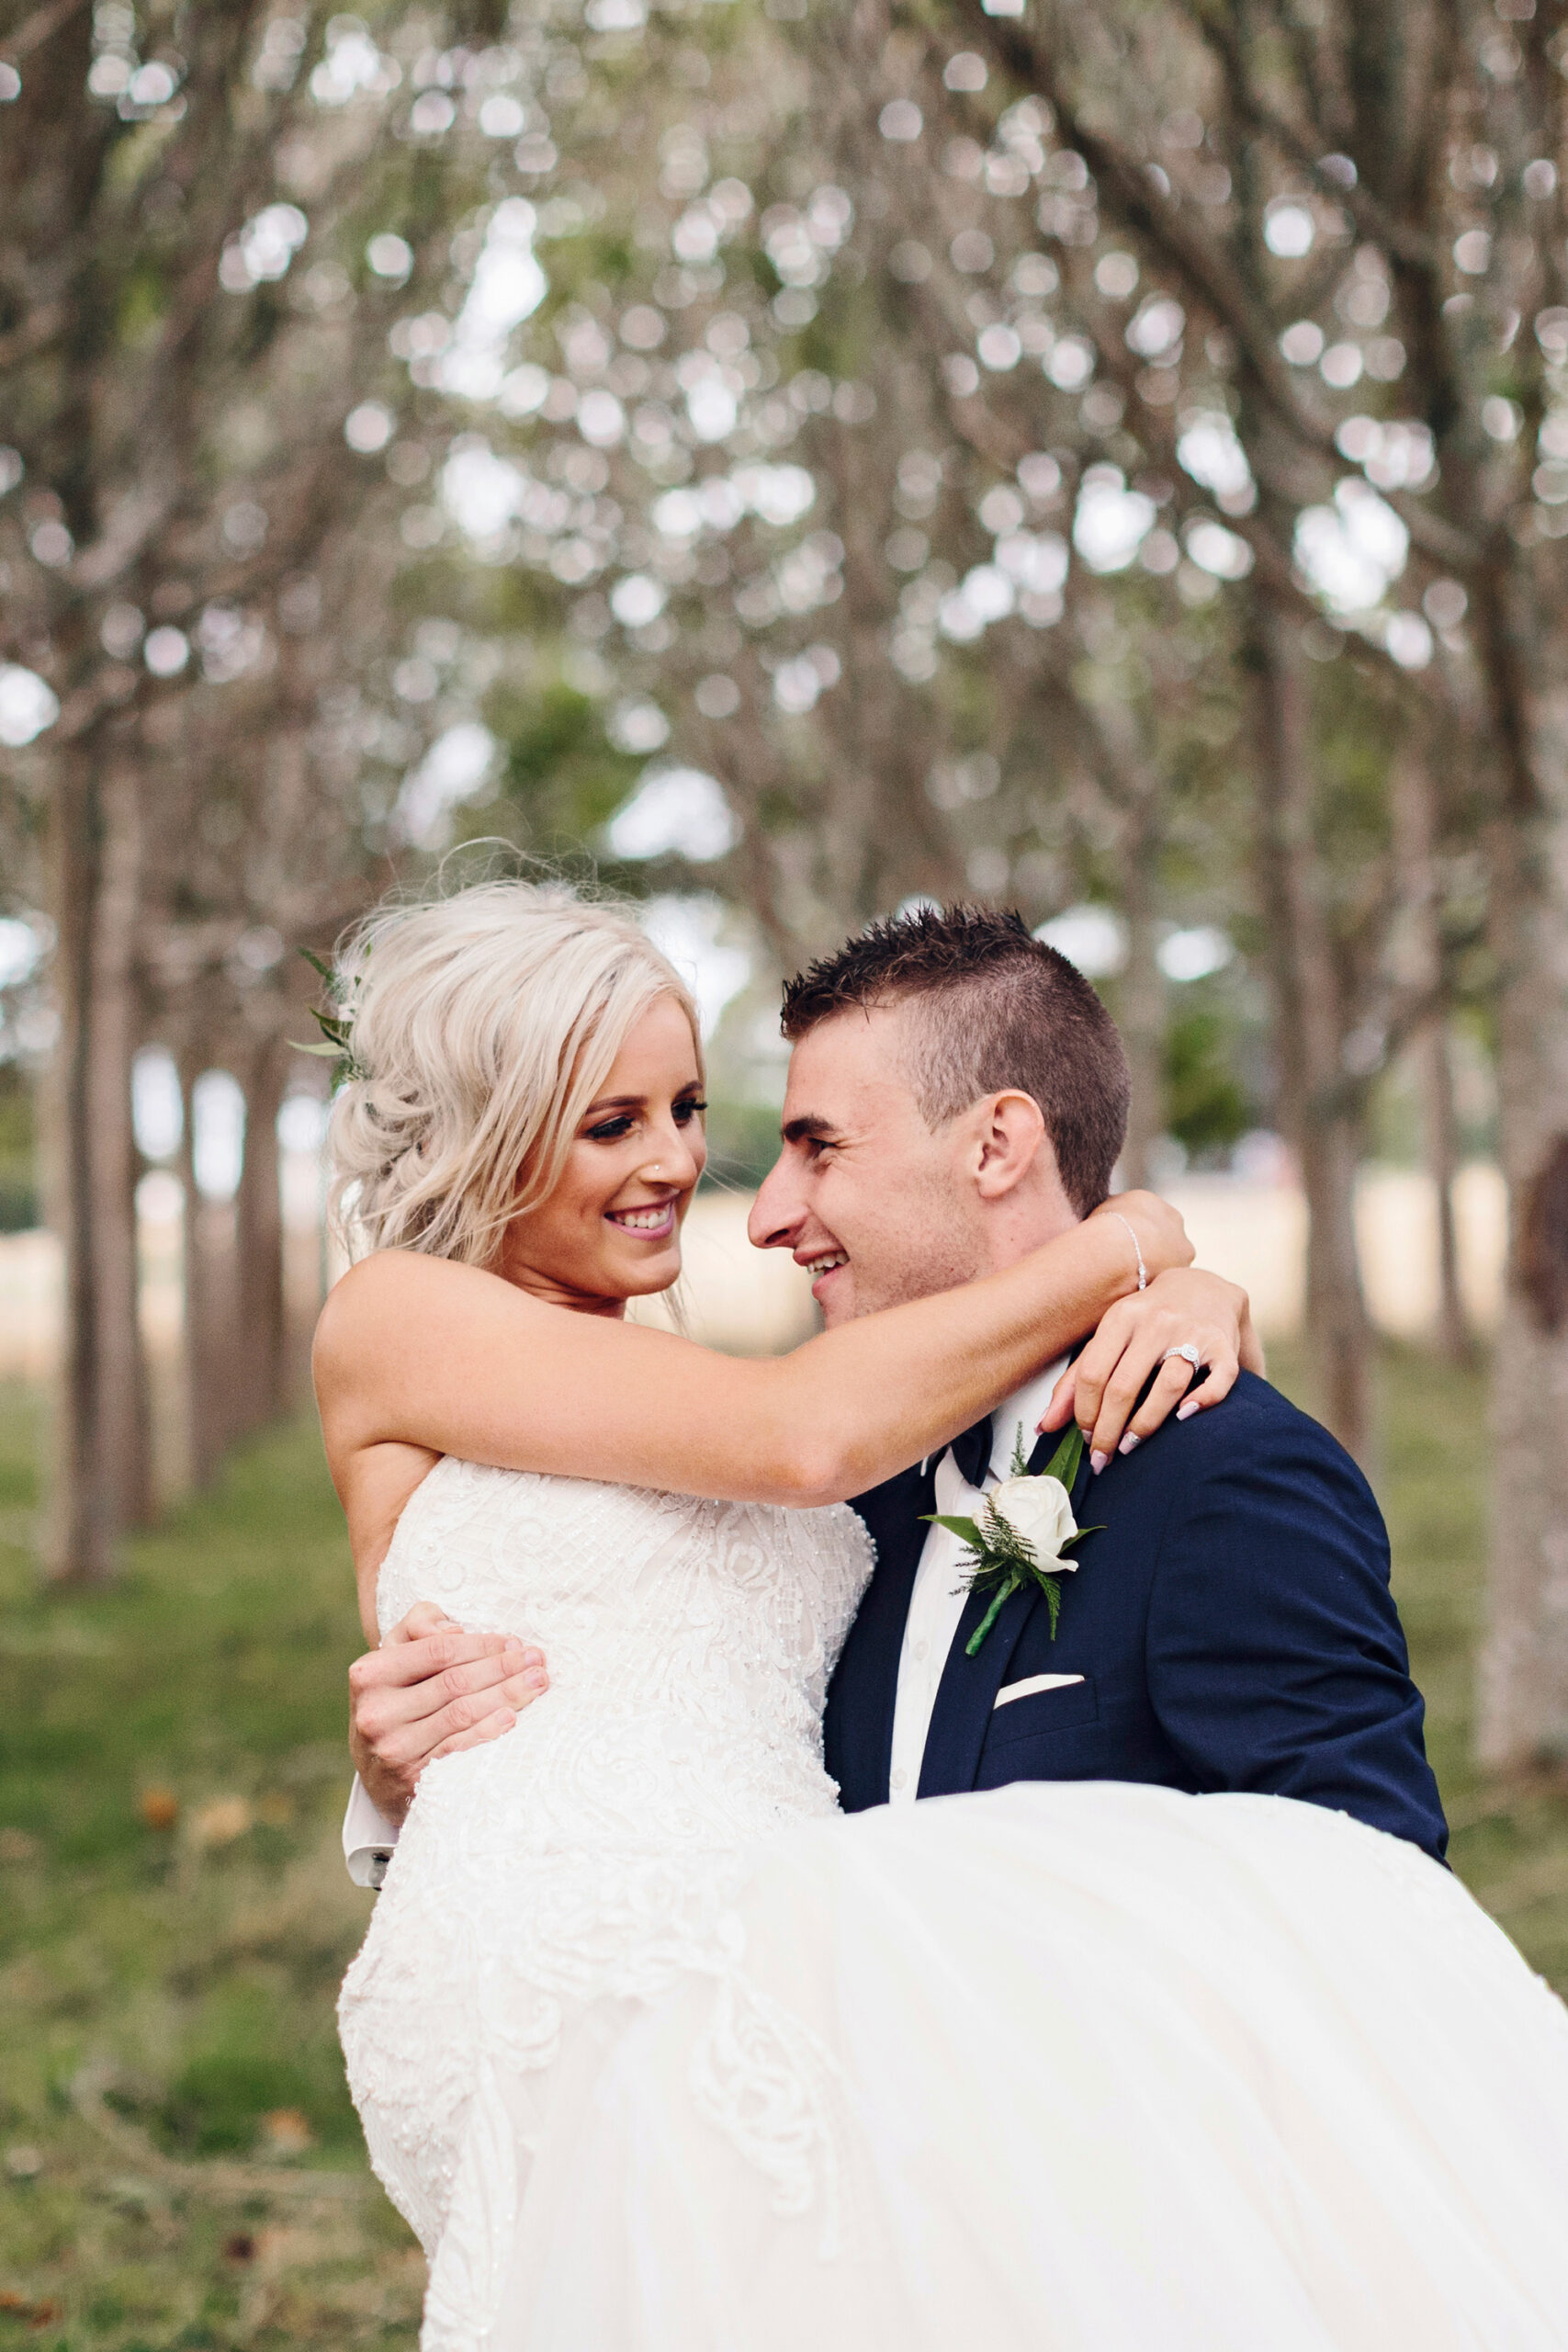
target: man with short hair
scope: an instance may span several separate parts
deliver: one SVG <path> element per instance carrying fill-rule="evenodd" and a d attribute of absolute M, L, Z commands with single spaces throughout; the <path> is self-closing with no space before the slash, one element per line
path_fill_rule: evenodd
<path fill-rule="evenodd" d="M 1281 1794 L 1339 1809 L 1442 1857 L 1447 1834 L 1390 1583 L 1387 1536 L 1369 1486 L 1331 1436 L 1246 1370 L 1221 1410 L 1198 1410 L 1201 1380 L 1169 1420 L 1134 1413 L 1115 1456 L 1088 1455 L 1071 1494 L 1084 1526 L 1056 1623 L 1037 1587 L 1016 1589 L 973 1651 L 988 1601 L 963 1589 L 961 1540 L 934 1518 L 975 1518 L 1021 1446 L 1032 1473 L 1044 1469 L 1058 1439 L 1035 1435 L 1067 1363 L 1053 1366 L 946 1450 L 857 1499 L 878 1560 L 829 1690 L 826 1757 L 847 1811 L 1021 1780 L 1108 1779 Z M 1008 1266 L 1087 1215 L 1107 1196 L 1129 1109 L 1128 1069 L 1116 1027 L 1084 977 L 1010 913 L 923 908 L 874 926 L 789 984 L 782 1025 L 793 1046 L 778 1161 L 758 1193 L 749 1225 L 756 1247 L 790 1249 L 829 1326 Z M 496 1736 L 544 1685 L 544 1662 L 497 1637 L 465 1636 L 433 1611 L 414 1611 L 384 1648 L 355 1663 L 353 1746 L 362 1779 L 344 1835 L 356 1874 L 373 1883 L 423 1764 L 439 1747 Z M 1050 1419 L 1093 1428 L 1101 1398 L 1091 1343 Z M 1174 1351 L 1158 1375 L 1164 1399 L 1201 1368 Z"/>

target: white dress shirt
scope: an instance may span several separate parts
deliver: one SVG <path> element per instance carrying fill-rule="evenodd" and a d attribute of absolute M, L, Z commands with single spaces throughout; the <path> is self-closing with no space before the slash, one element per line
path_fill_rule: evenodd
<path fill-rule="evenodd" d="M 890 1802 L 898 1804 L 914 1802 L 937 1692 L 967 1596 L 960 1582 L 963 1543 L 947 1529 L 930 1527 L 916 1572 L 898 1667 L 891 1762 Z M 993 1413 L 993 1448 L 986 1484 L 998 1483 L 1011 1472 L 1015 1442 L 1021 1427 L 1025 1459 L 1034 1451 L 1036 1425 L 1067 1362 L 1064 1356 L 1010 1396 Z M 343 1847 L 349 1875 L 356 1884 L 378 1889 L 399 1837 L 398 1827 L 378 1812 L 356 1776 L 343 1826 Z M 936 1508 L 946 1515 L 975 1516 L 983 1498 L 960 1476 L 945 1451 L 938 1465 Z"/>
<path fill-rule="evenodd" d="M 933 1524 L 929 1528 L 916 1572 L 899 1660 L 892 1740 L 889 1798 L 893 1804 L 914 1803 L 938 1690 L 968 1596 L 961 1581 L 964 1542 L 949 1530 Z M 1064 1357 L 1037 1375 L 998 1408 L 992 1417 L 993 1444 L 986 1485 L 996 1485 L 1010 1474 L 1020 1428 L 1026 1460 L 1036 1444 L 1035 1427 L 1067 1362 Z M 937 1464 L 936 1510 L 946 1515 L 976 1517 L 983 1495 L 967 1485 L 945 1451 Z"/>
<path fill-rule="evenodd" d="M 399 1837 L 398 1826 L 378 1812 L 356 1774 L 354 1781 L 343 1826 L 343 1847 L 348 1875 L 355 1884 L 378 1890 Z"/>

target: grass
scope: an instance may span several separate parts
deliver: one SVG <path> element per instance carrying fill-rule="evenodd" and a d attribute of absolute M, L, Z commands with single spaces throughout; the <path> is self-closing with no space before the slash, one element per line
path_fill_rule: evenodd
<path fill-rule="evenodd" d="M 219 1491 L 135 1542 L 124 1582 L 94 1595 L 40 1595 L 20 1535 L 31 1500 L 29 1401 L 11 1392 L 0 1421 L 0 2344 L 58 2352 L 164 2352 L 164 2347 L 412 2346 L 423 2271 L 408 2234 L 367 2174 L 336 2048 L 333 1997 L 373 1899 L 348 1884 L 334 1846 L 344 1791 L 343 1670 L 360 1645 L 345 1544 L 314 1433 L 301 1428 L 268 1439 L 234 1460 Z"/>
<path fill-rule="evenodd" d="M 1480 1772 L 1471 1750 L 1474 1663 L 1484 1621 L 1485 1524 L 1491 1453 L 1484 1378 L 1441 1368 L 1412 1351 L 1390 1353 L 1383 1365 L 1382 1465 L 1375 1480 L 1393 1538 L 1394 1588 L 1409 1639 L 1415 1676 L 1427 1701 L 1427 1745 L 1451 1826 L 1450 1858 L 1457 1872 L 1542 1975 L 1568 1998 L 1568 1773 L 1562 1768 L 1499 1779 Z"/>
<path fill-rule="evenodd" d="M 313 1432 L 300 1427 L 270 1436 L 233 1460 L 219 1490 L 135 1542 L 123 1584 L 85 1597 L 39 1594 L 26 1543 L 32 1503 L 32 1402 L 14 1390 L 0 1401 L 0 2344 L 53 2352 L 269 2352 L 280 2346 L 411 2352 L 423 2275 L 416 2249 L 367 2175 L 336 2052 L 333 1996 L 371 1901 L 346 1883 L 335 1844 L 344 1788 L 343 1670 L 359 1645 L 345 1544 Z M 1393 1530 L 1397 1589 L 1429 1710 L 1429 1743 L 1453 1822 L 1455 1866 L 1543 1973 L 1568 1992 L 1568 1782 L 1547 1777 L 1488 1783 L 1468 1759 L 1469 1689 L 1482 1601 L 1481 1381 L 1400 1353 L 1385 1360 L 1382 1496 Z"/>

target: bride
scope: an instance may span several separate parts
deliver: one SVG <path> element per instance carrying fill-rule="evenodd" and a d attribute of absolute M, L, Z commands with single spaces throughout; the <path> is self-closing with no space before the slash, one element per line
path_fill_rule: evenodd
<path fill-rule="evenodd" d="M 437 1757 L 425 1770 L 340 2010 L 350 2078 L 378 2172 L 430 2256 L 424 2352 L 901 2352 L 925 2346 L 987 2352 L 1433 2352 L 1561 2348 L 1568 2301 L 1568 2018 L 1449 1874 L 1403 1841 L 1300 1802 L 1104 1782 L 1031 1783 L 841 1817 L 821 1757 L 823 1693 L 873 1564 L 867 1534 L 842 1500 L 945 1445 L 1122 1300 L 1145 1262 L 1158 1277 L 1115 1324 L 1134 1395 L 1179 1331 L 1201 1342 L 1213 1402 L 1234 1377 L 1240 1338 L 1228 1288 L 1195 1272 L 1175 1214 L 1132 1193 L 1000 1274 L 848 1323 L 776 1362 L 734 1361 L 624 1319 L 626 1305 L 678 1279 L 681 1223 L 703 1166 L 701 1054 L 689 995 L 627 915 L 563 893 L 503 883 L 374 919 L 349 952 L 353 1058 L 333 1117 L 338 1204 L 370 1249 L 328 1300 L 315 1352 L 322 1424 L 372 1632 L 426 1599 L 470 1629 L 524 1634 L 547 1647 L 553 1687 L 504 1739 Z"/>

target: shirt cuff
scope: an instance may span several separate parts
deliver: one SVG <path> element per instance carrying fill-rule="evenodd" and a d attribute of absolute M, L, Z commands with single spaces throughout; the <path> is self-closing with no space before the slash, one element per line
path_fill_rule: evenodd
<path fill-rule="evenodd" d="M 343 1826 L 343 1849 L 348 1874 L 355 1884 L 379 1890 L 399 1838 L 399 1829 L 380 1813 L 369 1798 L 359 1778 L 355 1775 Z"/>

